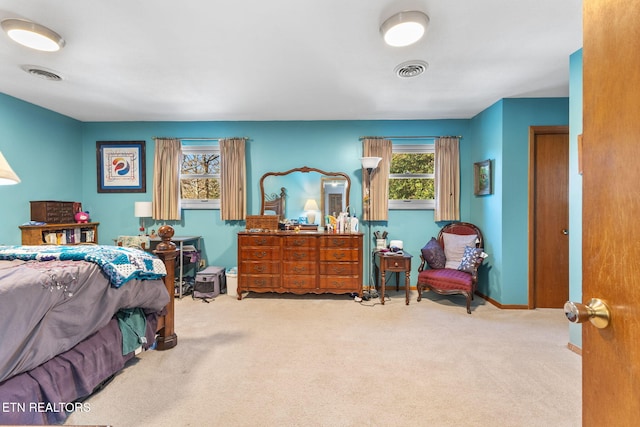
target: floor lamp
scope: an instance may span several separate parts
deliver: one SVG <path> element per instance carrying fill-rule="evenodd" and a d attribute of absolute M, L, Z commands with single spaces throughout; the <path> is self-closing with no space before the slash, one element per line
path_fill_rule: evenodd
<path fill-rule="evenodd" d="M 371 229 L 370 220 L 371 212 L 370 207 L 371 199 L 370 194 L 371 178 L 373 171 L 377 168 L 379 163 L 383 159 L 380 157 L 362 157 L 361 160 L 362 164 L 362 168 L 367 170 L 367 183 L 364 201 L 363 201 L 366 206 L 367 233 L 365 236 L 365 249 L 370 256 L 369 263 L 368 293 L 371 298 L 371 283 L 373 279 L 372 275 L 373 269 L 373 263 L 374 261 L 373 256 L 370 250 L 371 244 L 370 227 Z M 373 288 L 375 291 L 375 284 Z"/>

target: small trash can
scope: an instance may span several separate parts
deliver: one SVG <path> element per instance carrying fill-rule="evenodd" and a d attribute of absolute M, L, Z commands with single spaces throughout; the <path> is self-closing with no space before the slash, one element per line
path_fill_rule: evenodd
<path fill-rule="evenodd" d="M 237 267 L 233 267 L 226 271 L 227 285 L 227 295 L 234 297 L 237 297 Z"/>

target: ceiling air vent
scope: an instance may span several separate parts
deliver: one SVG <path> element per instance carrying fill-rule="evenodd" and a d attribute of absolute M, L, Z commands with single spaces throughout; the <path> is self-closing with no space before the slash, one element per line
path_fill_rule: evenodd
<path fill-rule="evenodd" d="M 54 71 L 45 69 L 46 68 L 30 65 L 23 65 L 21 68 L 25 71 L 34 76 L 48 80 L 55 81 L 61 81 L 62 77 Z"/>
<path fill-rule="evenodd" d="M 416 60 L 412 60 L 414 61 L 409 61 L 399 64 L 394 70 L 397 76 L 401 78 L 409 78 L 416 77 L 420 75 L 426 71 L 428 67 L 428 63 L 422 61 Z"/>

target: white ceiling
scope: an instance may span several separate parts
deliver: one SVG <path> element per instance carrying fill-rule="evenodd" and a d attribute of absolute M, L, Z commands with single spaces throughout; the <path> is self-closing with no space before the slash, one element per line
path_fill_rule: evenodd
<path fill-rule="evenodd" d="M 81 1 L 3 0 L 0 4 L 0 19 L 15 17 L 29 19 L 55 30 L 66 40 L 66 47 L 57 53 L 34 52 L 13 42 L 4 33 L 0 34 L 0 92 L 83 121 L 160 121 L 418 119 L 470 118 L 504 97 L 568 97 L 569 55 L 582 47 L 582 0 L 188 0 L 85 0 Z M 422 10 L 429 15 L 431 22 L 424 39 L 412 46 L 397 49 L 384 45 L 378 26 L 389 16 L 401 10 Z M 417 77 L 401 79 L 394 74 L 395 66 L 409 60 L 427 61 L 429 70 Z M 23 72 L 21 65 L 35 65 L 60 74 L 64 80 L 55 83 Z"/>

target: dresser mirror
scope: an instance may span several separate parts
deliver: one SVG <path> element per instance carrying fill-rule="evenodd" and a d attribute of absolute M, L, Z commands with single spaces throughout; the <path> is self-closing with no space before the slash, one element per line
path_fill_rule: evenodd
<path fill-rule="evenodd" d="M 314 223 L 324 226 L 324 216 L 346 210 L 349 205 L 350 181 L 349 176 L 342 172 L 329 172 L 319 169 L 304 166 L 283 172 L 267 172 L 260 178 L 261 204 L 260 215 L 274 214 L 273 210 L 269 209 L 270 201 L 282 195 L 284 199 L 281 204 L 283 210 L 280 214 L 280 219 L 297 219 L 301 217 L 306 217 L 307 213 L 305 206 L 309 200 L 314 200 L 318 207 Z"/>

